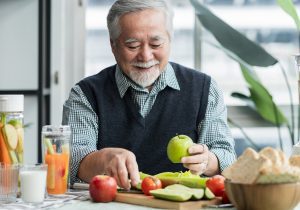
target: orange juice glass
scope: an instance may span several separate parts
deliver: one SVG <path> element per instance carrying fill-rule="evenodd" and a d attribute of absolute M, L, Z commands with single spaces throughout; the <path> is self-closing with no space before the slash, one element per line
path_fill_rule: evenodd
<path fill-rule="evenodd" d="M 43 158 L 43 162 L 48 165 L 47 178 L 47 190 L 48 194 L 63 194 L 67 191 L 68 187 L 69 179 L 69 172 L 70 152 L 70 148 L 71 130 L 69 126 L 61 126 L 47 125 L 42 127 L 42 142 Z"/>

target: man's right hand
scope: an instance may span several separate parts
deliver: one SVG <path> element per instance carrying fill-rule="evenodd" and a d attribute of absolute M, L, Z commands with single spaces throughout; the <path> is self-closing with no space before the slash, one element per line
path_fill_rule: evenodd
<path fill-rule="evenodd" d="M 131 185 L 136 186 L 140 180 L 138 167 L 135 156 L 132 152 L 125 149 L 119 148 L 105 148 L 100 152 L 105 152 L 106 154 L 106 161 L 102 164 L 104 164 L 104 173 L 115 178 L 117 182 L 118 186 L 126 189 L 130 189 Z M 131 180 L 131 184 L 129 180 L 129 178 Z"/>
<path fill-rule="evenodd" d="M 138 165 L 137 164 L 135 155 L 131 151 L 121 148 L 105 148 L 98 151 L 91 153 L 85 157 L 82 161 L 80 165 L 79 172 L 79 177 L 85 181 L 90 180 L 94 175 L 101 174 L 105 174 L 113 177 L 116 179 L 118 186 L 126 189 L 130 189 L 131 185 L 136 186 L 140 180 L 139 173 Z"/>

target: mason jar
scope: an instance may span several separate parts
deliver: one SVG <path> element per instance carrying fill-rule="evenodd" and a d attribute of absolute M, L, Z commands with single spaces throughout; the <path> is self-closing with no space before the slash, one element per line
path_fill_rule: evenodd
<path fill-rule="evenodd" d="M 71 137 L 71 130 L 70 126 L 66 125 L 46 125 L 42 127 L 42 143 L 43 159 L 43 163 L 48 164 L 47 177 L 47 190 L 48 194 L 62 194 L 66 193 L 68 188 L 69 182 L 69 169 L 71 142 L 70 143 Z"/>
<path fill-rule="evenodd" d="M 24 108 L 24 95 L 0 95 L 0 155 L 0 162 L 8 164 L 12 164 L 23 163 L 24 135 L 24 125 L 23 127 L 24 118 L 23 114 Z"/>

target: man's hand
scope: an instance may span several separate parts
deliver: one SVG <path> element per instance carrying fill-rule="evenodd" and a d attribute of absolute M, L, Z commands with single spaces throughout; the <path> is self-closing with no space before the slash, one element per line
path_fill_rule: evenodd
<path fill-rule="evenodd" d="M 130 189 L 131 185 L 136 186 L 140 180 L 139 171 L 135 155 L 130 151 L 125 149 L 119 148 L 106 148 L 93 152 L 87 155 L 81 162 L 79 168 L 78 177 L 84 181 L 89 182 L 94 175 L 101 174 L 105 174 L 113 177 L 116 179 L 118 186 L 126 189 Z"/>
<path fill-rule="evenodd" d="M 200 174 L 210 175 L 208 176 L 213 175 L 219 173 L 219 166 L 217 158 L 213 153 L 209 151 L 208 147 L 204 144 L 193 144 L 193 145 L 189 147 L 189 152 L 190 156 L 181 158 L 181 162 L 182 162 L 184 167 L 188 168 L 193 174 L 202 175 Z"/>
<path fill-rule="evenodd" d="M 106 148 L 102 150 L 107 150 L 106 153 L 106 160 L 108 160 L 103 163 L 104 169 L 104 173 L 115 178 L 117 182 L 118 186 L 126 189 L 130 189 L 131 185 L 136 186 L 140 180 L 139 175 L 138 165 L 137 164 L 135 155 L 132 152 L 125 149 L 119 148 Z M 131 184 L 129 180 L 129 178 L 131 180 Z"/>

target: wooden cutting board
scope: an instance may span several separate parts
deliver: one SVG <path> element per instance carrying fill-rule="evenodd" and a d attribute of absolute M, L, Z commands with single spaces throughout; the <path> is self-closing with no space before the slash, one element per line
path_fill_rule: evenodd
<path fill-rule="evenodd" d="M 163 200 L 154 198 L 153 196 L 147 196 L 143 194 L 126 193 L 122 192 L 123 193 L 117 193 L 117 195 L 115 201 L 125 203 L 139 205 L 156 208 L 168 209 L 189 210 L 196 209 L 200 209 L 208 205 L 216 205 L 221 204 L 221 198 L 216 198 L 212 200 L 187 201 L 185 202 L 178 202 Z"/>

